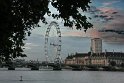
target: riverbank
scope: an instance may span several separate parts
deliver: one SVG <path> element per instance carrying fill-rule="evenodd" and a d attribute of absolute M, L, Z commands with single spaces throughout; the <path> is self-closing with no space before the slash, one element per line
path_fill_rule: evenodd
<path fill-rule="evenodd" d="M 124 68 L 120 67 L 113 67 L 107 66 L 109 67 L 99 68 L 94 67 L 92 68 L 76 68 L 68 67 L 64 67 L 63 66 L 62 71 L 64 70 L 75 71 L 117 71 L 124 72 Z M 31 69 L 33 68 L 16 68 L 12 71 L 34 71 L 34 70 Z M 40 68 L 36 70 L 35 71 L 46 71 L 44 70 L 50 71 L 48 70 L 52 71 L 57 71 L 52 69 L 52 68 Z M 3 70 L 7 71 L 11 71 L 7 68 L 0 68 L 0 71 L 5 71 Z M 60 69 L 60 71 L 61 71 L 61 70 Z"/>
<path fill-rule="evenodd" d="M 119 71 L 124 72 L 124 68 L 122 67 L 118 67 L 106 66 L 108 67 L 100 68 L 95 67 L 89 68 L 77 68 L 65 67 L 62 69 L 67 69 L 75 71 Z"/>

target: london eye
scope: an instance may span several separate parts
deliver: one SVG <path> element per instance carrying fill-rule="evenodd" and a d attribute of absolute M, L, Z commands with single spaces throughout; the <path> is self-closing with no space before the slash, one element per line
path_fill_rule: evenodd
<path fill-rule="evenodd" d="M 61 50 L 61 33 L 58 23 L 54 21 L 52 21 L 48 27 L 46 31 L 45 38 L 45 53 L 46 61 L 49 62 L 51 61 L 50 58 L 52 58 L 52 60 L 54 63 L 54 64 L 58 64 L 56 65 L 61 64 L 61 57 L 60 56 L 61 52 L 60 54 Z"/>

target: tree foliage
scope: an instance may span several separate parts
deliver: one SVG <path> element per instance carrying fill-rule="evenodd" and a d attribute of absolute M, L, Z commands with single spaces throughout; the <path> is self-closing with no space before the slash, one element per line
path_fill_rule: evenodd
<path fill-rule="evenodd" d="M 23 51 L 24 41 L 27 34 L 30 35 L 31 32 L 30 32 L 34 27 L 38 26 L 38 23 L 40 19 L 43 23 L 47 23 L 44 16 L 46 14 L 49 16 L 51 16 L 56 19 L 60 18 L 63 19 L 64 23 L 65 26 L 69 26 L 69 27 L 73 26 L 74 23 L 78 30 L 82 28 L 87 29 L 93 26 L 92 25 L 92 24 L 87 21 L 87 17 L 83 15 L 79 12 L 79 9 L 82 9 L 83 12 L 90 8 L 89 6 L 90 0 L 0 0 L 0 38 L 0 55 L 2 60 L 6 60 L 15 58 L 20 56 L 23 57 L 27 55 L 23 54 Z M 48 6 L 50 2 L 51 4 L 51 5 L 59 11 L 59 14 L 53 14 L 55 13 L 51 11 L 50 12 Z"/>
<path fill-rule="evenodd" d="M 116 62 L 115 61 L 111 61 L 110 64 L 112 66 L 116 66 Z"/>
<path fill-rule="evenodd" d="M 124 68 L 124 63 L 120 63 L 122 64 L 120 66 Z"/>

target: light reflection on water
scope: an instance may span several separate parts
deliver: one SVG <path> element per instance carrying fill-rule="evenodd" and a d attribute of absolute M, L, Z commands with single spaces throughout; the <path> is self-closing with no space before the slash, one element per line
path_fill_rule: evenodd
<path fill-rule="evenodd" d="M 25 71 L 20 70 L 12 71 L 4 70 L 0 70 L 0 83 L 124 83 L 124 73 L 122 72 L 115 72 L 99 71 L 76 71 L 66 70 L 60 71 L 44 70 L 36 71 L 32 71 L 28 69 L 23 70 Z M 18 81 L 20 80 L 20 76 L 22 76 L 23 80 L 24 81 Z"/>

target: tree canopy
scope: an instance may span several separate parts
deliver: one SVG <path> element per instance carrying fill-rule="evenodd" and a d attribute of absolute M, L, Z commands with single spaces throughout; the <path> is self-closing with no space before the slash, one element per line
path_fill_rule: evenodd
<path fill-rule="evenodd" d="M 87 17 L 86 16 L 81 14 L 81 12 L 79 12 L 79 9 L 82 9 L 83 12 L 88 10 L 90 8 L 89 3 L 91 3 L 90 0 L 0 0 L 0 55 L 1 60 L 6 60 L 15 58 L 20 56 L 23 57 L 27 55 L 23 54 L 23 50 L 24 42 L 22 42 L 26 39 L 26 35 L 30 35 L 32 29 L 39 25 L 38 24 L 40 20 L 44 23 L 48 23 L 47 22 L 45 19 L 44 15 L 52 16 L 55 19 L 61 18 L 64 22 L 64 26 L 67 26 L 72 27 L 74 24 L 78 30 L 82 28 L 87 29 L 93 26 L 92 25 L 92 24 L 87 21 Z M 59 13 L 60 14 L 54 14 L 54 12 L 50 11 L 49 10 L 48 6 L 50 3 L 55 8 L 56 8 Z"/>

